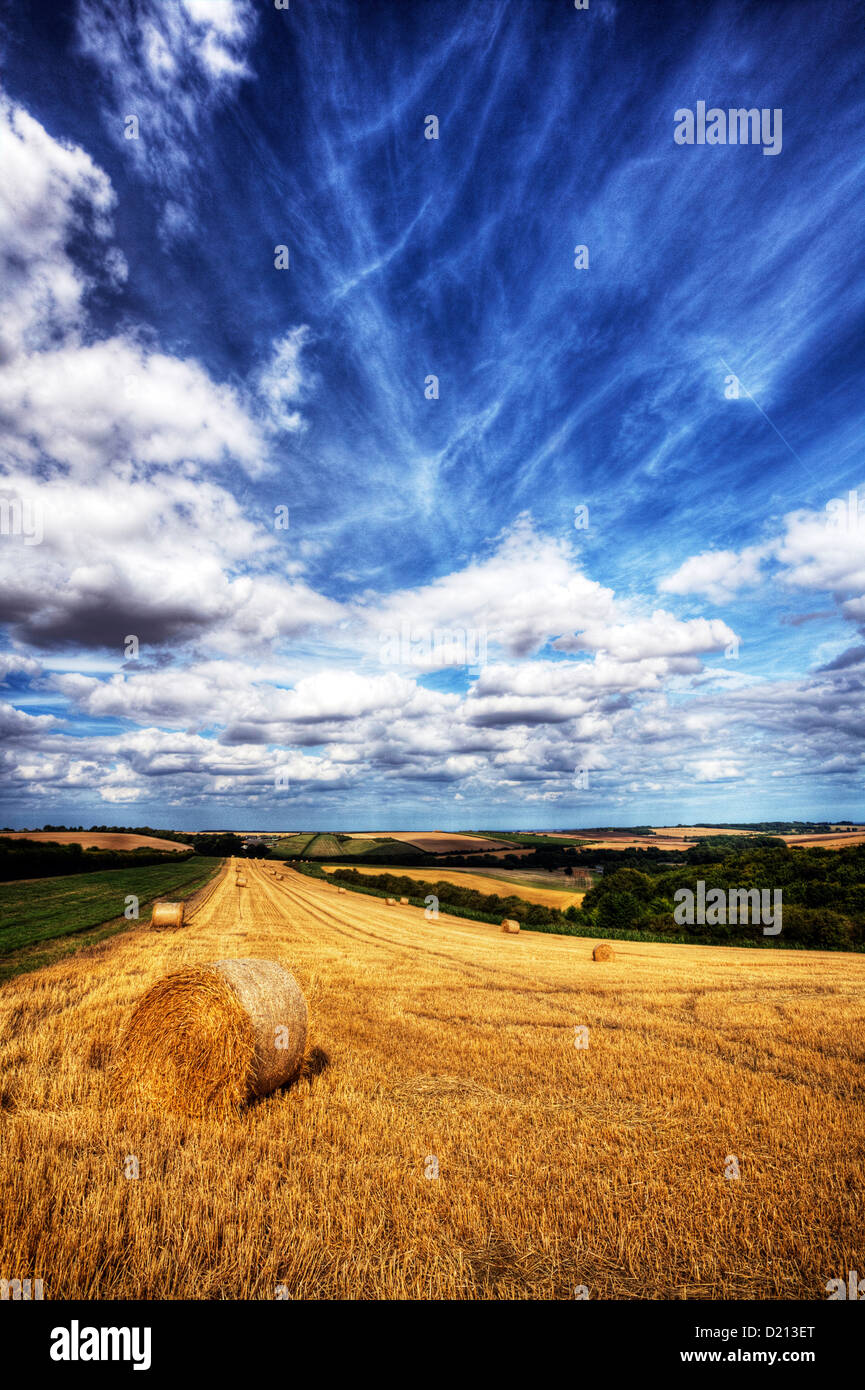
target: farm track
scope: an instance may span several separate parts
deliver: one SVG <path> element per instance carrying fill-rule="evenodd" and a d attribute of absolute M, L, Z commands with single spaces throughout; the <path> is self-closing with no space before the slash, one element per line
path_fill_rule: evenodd
<path fill-rule="evenodd" d="M 592 941 L 527 932 L 506 938 L 495 927 L 386 903 L 255 861 L 243 861 L 244 889 L 229 865 L 179 931 L 133 930 L 0 989 L 0 1176 L 6 1194 L 0 1218 L 0 1265 L 5 1277 L 43 1277 L 47 1298 L 272 1298 L 279 1283 L 295 1298 L 571 1298 L 576 1284 L 587 1284 L 592 1298 L 824 1298 L 827 1279 L 865 1266 L 863 1207 L 862 956 L 621 943 L 609 964 L 590 961 Z M 310 1059 L 305 1078 L 226 1122 L 189 1120 L 133 1109 L 110 1092 L 110 1055 L 138 997 L 160 976 L 182 966 L 244 955 L 279 958 L 296 973 L 311 1007 Z M 140 1178 L 126 1181 L 123 1164 L 130 1153 L 140 1161 Z M 730 1154 L 742 1165 L 739 1180 L 724 1178 Z M 575 1025 L 588 1027 L 588 1048 L 575 1047 Z"/>

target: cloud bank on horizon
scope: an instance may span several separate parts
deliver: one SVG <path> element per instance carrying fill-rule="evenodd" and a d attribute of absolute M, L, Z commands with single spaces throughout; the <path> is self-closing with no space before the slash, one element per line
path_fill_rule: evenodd
<path fill-rule="evenodd" d="M 860 816 L 865 755 L 865 475 L 859 435 L 865 282 L 858 196 L 864 103 L 856 6 L 736 7 L 529 6 L 383 3 L 367 13 L 337 1 L 282 10 L 244 0 L 82 0 L 62 14 L 35 6 L 0 21 L 0 709 L 4 821 L 220 826 L 564 825 Z M 755 145 L 678 145 L 673 113 L 704 100 L 712 107 L 783 110 L 783 148 L 768 160 Z"/>

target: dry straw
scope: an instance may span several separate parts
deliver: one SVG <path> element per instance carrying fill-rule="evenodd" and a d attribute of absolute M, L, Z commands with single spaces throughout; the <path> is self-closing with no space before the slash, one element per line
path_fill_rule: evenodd
<path fill-rule="evenodd" d="M 501 926 L 502 932 L 509 934 L 517 934 L 520 930 L 520 925 L 518 921 L 514 919 L 503 919 Z"/>
<path fill-rule="evenodd" d="M 306 1044 L 309 1010 L 294 976 L 277 961 L 254 959 L 238 959 L 179 970 L 158 980 L 139 1000 L 117 1049 L 113 1080 L 116 1095 L 143 1099 L 159 1107 L 194 1116 L 210 1110 L 228 1112 L 291 1081 L 302 1065 Z"/>
<path fill-rule="evenodd" d="M 614 953 L 612 947 L 607 943 L 600 943 L 594 947 L 592 955 L 593 960 L 598 961 L 606 961 L 614 959 Z"/>
<path fill-rule="evenodd" d="M 152 912 L 150 924 L 152 928 L 174 928 L 184 926 L 184 904 L 175 902 L 154 902 Z"/>

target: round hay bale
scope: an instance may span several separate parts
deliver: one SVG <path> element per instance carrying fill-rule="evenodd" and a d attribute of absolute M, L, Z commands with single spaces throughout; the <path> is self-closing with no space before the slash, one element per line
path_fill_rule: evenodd
<path fill-rule="evenodd" d="M 241 887 L 247 886 L 247 879 L 243 876 L 238 876 L 236 879 L 236 886 Z"/>
<path fill-rule="evenodd" d="M 347 890 L 343 887 L 338 887 L 336 891 L 340 894 L 344 894 Z"/>
<path fill-rule="evenodd" d="M 600 943 L 593 948 L 592 959 L 596 961 L 606 961 L 615 959 L 612 947 L 607 943 Z"/>
<path fill-rule="evenodd" d="M 397 905 L 397 899 L 393 898 L 387 898 L 386 902 L 388 906 L 389 905 Z"/>
<path fill-rule="evenodd" d="M 410 901 L 409 897 L 404 896 L 400 897 L 399 901 L 401 905 L 408 905 Z"/>
<path fill-rule="evenodd" d="M 520 925 L 518 921 L 514 919 L 502 919 L 501 928 L 503 933 L 512 934 L 517 934 L 520 930 Z"/>
<path fill-rule="evenodd" d="M 184 920 L 184 904 L 175 902 L 153 902 L 150 926 L 154 928 L 175 928 L 183 926 Z"/>
<path fill-rule="evenodd" d="M 138 1096 L 164 1108 L 186 1114 L 200 1114 L 210 1109 L 229 1111 L 256 1097 L 267 1095 L 294 1078 L 303 1062 L 309 1016 L 305 999 L 293 975 L 277 961 L 256 959 L 235 959 L 175 971 L 159 980 L 140 998 L 117 1049 L 112 1083 L 117 1094 Z"/>

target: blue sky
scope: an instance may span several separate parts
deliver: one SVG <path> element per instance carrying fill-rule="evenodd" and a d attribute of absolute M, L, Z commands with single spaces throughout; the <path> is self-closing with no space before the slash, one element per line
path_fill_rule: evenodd
<path fill-rule="evenodd" d="M 253 0 L 82 0 L 68 7 L 10 6 L 0 9 L 0 259 L 0 433 L 3 821 L 259 827 L 445 828 L 862 817 L 865 576 L 865 470 L 861 461 L 863 68 L 860 18 L 854 5 L 541 4 L 293 3 L 287 12 Z M 782 112 L 778 153 L 754 144 L 676 144 L 676 111 L 706 107 Z"/>

